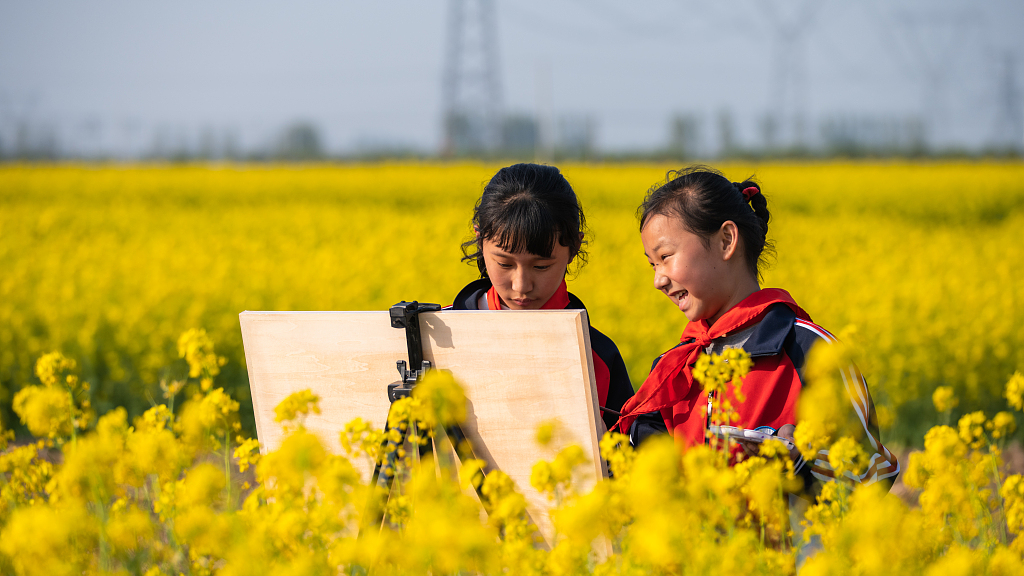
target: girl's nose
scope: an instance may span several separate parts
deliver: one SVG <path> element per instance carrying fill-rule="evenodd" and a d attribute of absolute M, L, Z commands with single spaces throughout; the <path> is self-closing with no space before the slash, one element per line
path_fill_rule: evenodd
<path fill-rule="evenodd" d="M 518 267 L 512 275 L 512 291 L 520 295 L 527 295 L 532 289 L 532 279 L 526 267 Z"/>
<path fill-rule="evenodd" d="M 658 290 L 662 290 L 662 291 L 668 287 L 669 281 L 668 277 L 660 272 L 656 267 L 654 273 L 654 287 Z"/>

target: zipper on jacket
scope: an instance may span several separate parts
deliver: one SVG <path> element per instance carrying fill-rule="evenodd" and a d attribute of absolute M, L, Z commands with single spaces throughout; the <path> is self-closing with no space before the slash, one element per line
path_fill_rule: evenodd
<path fill-rule="evenodd" d="M 711 416 L 713 409 L 714 391 L 710 391 L 707 396 L 707 410 L 705 418 L 705 436 L 704 441 L 705 445 L 710 445 L 710 426 Z"/>

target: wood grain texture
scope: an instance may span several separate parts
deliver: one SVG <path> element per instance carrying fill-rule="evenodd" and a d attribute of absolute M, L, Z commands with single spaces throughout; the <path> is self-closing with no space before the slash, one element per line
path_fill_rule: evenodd
<path fill-rule="evenodd" d="M 596 424 L 600 419 L 585 310 L 547 310 L 543 311 L 447 311 L 420 314 L 425 358 L 438 368 L 450 371 L 466 390 L 469 414 L 464 429 L 473 441 L 479 457 L 508 474 L 527 499 L 529 513 L 550 545 L 554 532 L 547 512 L 553 504 L 529 485 L 530 472 L 535 461 L 552 458 L 557 451 L 570 444 L 579 444 L 592 461 L 577 485 L 586 492 L 603 473 Z M 283 438 L 282 426 L 274 421 L 274 407 L 290 393 L 309 388 L 321 398 L 321 415 L 310 415 L 305 423 L 333 452 L 342 453 L 338 435 L 346 423 L 359 416 L 382 429 L 390 405 L 386 392 L 387 384 L 398 381 L 396 360 L 408 360 L 404 330 L 391 328 L 388 312 L 244 312 L 239 315 L 259 439 L 264 452 L 278 448 Z M 557 417 L 563 430 L 548 447 L 540 447 L 535 440 L 537 426 Z M 372 473 L 372 463 L 365 459 L 353 462 L 367 481 Z"/>

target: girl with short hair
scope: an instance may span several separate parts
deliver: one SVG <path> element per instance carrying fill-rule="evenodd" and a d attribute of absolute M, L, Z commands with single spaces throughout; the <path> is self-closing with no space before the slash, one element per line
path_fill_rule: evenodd
<path fill-rule="evenodd" d="M 456 297 L 451 310 L 469 310 L 586 309 L 583 303 L 567 289 L 565 278 L 570 265 L 582 266 L 586 262 L 585 239 L 586 225 L 583 211 L 571 186 L 556 167 L 521 162 L 501 169 L 489 181 L 475 207 L 472 222 L 475 235 L 463 244 L 464 261 L 475 262 L 482 277 L 463 288 Z M 591 325 L 589 330 L 598 396 L 605 424 L 610 427 L 617 421 L 619 408 L 634 394 L 624 363 L 614 342 Z"/>

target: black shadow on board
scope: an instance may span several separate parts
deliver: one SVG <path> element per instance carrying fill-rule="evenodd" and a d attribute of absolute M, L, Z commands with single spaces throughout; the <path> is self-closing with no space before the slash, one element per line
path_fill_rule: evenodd
<path fill-rule="evenodd" d="M 436 346 L 440 348 L 449 349 L 454 348 L 453 339 L 451 330 L 444 322 L 441 318 L 441 314 L 437 313 L 419 315 L 420 320 L 425 324 L 428 330 L 425 331 L 427 338 L 423 340 L 426 345 L 429 341 L 430 346 Z"/>

